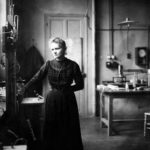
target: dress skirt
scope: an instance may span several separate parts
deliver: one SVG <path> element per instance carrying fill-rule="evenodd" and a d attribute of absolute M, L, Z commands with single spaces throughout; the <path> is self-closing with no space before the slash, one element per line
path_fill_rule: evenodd
<path fill-rule="evenodd" d="M 70 150 L 83 150 L 82 140 L 81 135 L 79 117 L 78 109 L 76 100 L 75 95 L 73 91 L 63 91 L 55 89 L 53 89 L 53 90 L 49 92 L 46 99 L 45 112 L 45 119 L 44 123 L 43 134 L 44 150 L 63 150 L 61 149 Z"/>

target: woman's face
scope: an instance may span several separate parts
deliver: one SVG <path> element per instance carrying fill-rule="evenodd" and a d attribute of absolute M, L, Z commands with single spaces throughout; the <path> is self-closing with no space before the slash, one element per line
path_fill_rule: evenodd
<path fill-rule="evenodd" d="M 61 47 L 60 47 L 58 43 L 52 42 L 50 46 L 50 48 L 52 52 L 54 58 L 59 60 L 60 59 L 64 58 L 65 52 L 65 50 Z"/>

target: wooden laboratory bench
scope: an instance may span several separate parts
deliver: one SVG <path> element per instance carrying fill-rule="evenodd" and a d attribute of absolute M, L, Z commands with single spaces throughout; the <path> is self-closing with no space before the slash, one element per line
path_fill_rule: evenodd
<path fill-rule="evenodd" d="M 100 125 L 102 129 L 103 122 L 107 127 L 107 130 L 108 136 L 111 136 L 113 132 L 113 128 L 112 126 L 115 121 L 113 118 L 113 100 L 116 98 L 122 98 L 120 99 L 127 98 L 137 98 L 141 97 L 143 98 L 150 97 L 150 92 L 149 88 L 148 90 L 104 90 L 104 88 L 100 89 L 96 89 L 99 91 L 100 97 Z M 107 118 L 104 118 L 105 107 L 105 102 L 106 98 L 108 99 L 108 103 L 106 104 L 109 106 L 106 106 L 108 109 L 107 114 Z"/>

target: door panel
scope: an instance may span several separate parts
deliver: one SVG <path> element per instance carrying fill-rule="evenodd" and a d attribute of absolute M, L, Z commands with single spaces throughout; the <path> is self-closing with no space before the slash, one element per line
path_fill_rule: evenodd
<path fill-rule="evenodd" d="M 86 25 L 84 16 L 54 16 L 46 15 L 45 17 L 46 31 L 45 29 L 46 40 L 45 38 L 46 45 L 45 58 L 48 59 L 53 59 L 52 55 L 48 47 L 48 40 L 53 38 L 56 37 L 61 37 L 66 41 L 67 47 L 67 57 L 75 61 L 79 64 L 81 71 L 84 72 L 84 56 L 83 58 L 84 52 L 86 55 L 85 44 L 86 44 L 85 31 Z M 80 114 L 85 114 L 87 110 L 86 104 L 87 102 L 85 98 L 86 88 L 83 90 L 79 91 L 74 94 L 76 94 L 79 111 Z"/>
<path fill-rule="evenodd" d="M 68 26 L 67 30 L 68 28 L 68 37 L 81 37 L 80 33 L 81 34 L 80 32 L 82 25 L 80 21 L 81 20 L 68 20 L 67 24 L 68 22 L 67 26 Z"/>
<path fill-rule="evenodd" d="M 49 29 L 50 33 L 50 36 L 53 37 L 59 37 L 57 36 L 63 37 L 63 20 L 50 20 L 49 24 L 50 26 L 49 25 L 50 31 Z"/>
<path fill-rule="evenodd" d="M 82 61 L 83 58 L 82 57 L 83 51 L 82 46 L 83 48 L 82 41 L 84 39 L 80 38 L 68 38 L 66 39 L 65 39 L 67 47 L 67 53 L 66 57 L 67 57 L 75 61 L 79 64 L 81 71 L 82 69 L 83 64 Z"/>
<path fill-rule="evenodd" d="M 79 64 L 81 70 L 82 72 L 82 65 L 83 67 L 82 58 L 83 60 L 82 55 L 82 46 L 83 48 L 82 43 L 82 38 L 69 38 L 65 40 L 67 44 L 67 53 L 66 57 L 71 59 L 72 60 L 73 60 Z M 82 98 L 83 98 L 82 93 L 82 91 L 79 91 L 75 92 L 75 93 L 77 100 L 79 111 L 80 112 L 82 108 L 81 106 L 83 105 Z"/>

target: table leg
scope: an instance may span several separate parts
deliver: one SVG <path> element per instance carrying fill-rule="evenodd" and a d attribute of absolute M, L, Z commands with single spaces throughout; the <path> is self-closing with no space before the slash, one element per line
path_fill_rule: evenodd
<path fill-rule="evenodd" d="M 112 134 L 112 126 L 113 112 L 113 98 L 110 96 L 108 96 L 108 136 L 111 136 Z"/>
<path fill-rule="evenodd" d="M 103 105 L 104 101 L 104 97 L 102 93 L 100 93 L 100 126 L 102 129 L 103 125 L 103 121 L 102 121 L 104 109 L 104 103 Z"/>

